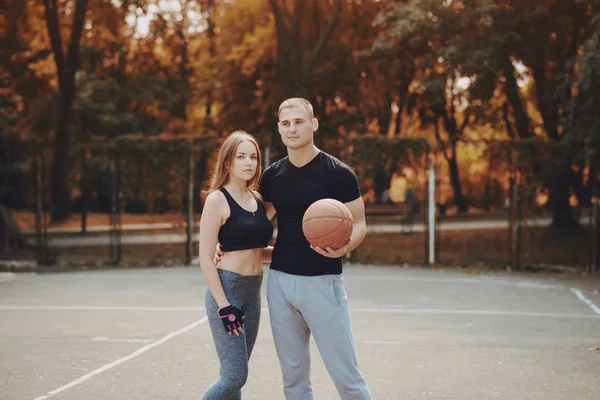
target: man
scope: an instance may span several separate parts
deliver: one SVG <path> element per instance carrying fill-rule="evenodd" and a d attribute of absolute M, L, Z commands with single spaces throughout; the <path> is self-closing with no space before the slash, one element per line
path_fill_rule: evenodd
<path fill-rule="evenodd" d="M 334 157 L 318 149 L 314 143 L 314 133 L 318 128 L 318 120 L 314 117 L 312 105 L 306 99 L 292 98 L 283 102 L 279 108 L 278 130 L 289 155 L 273 164 L 263 173 L 259 190 L 263 197 L 269 218 L 277 212 L 278 232 L 268 276 L 267 297 L 273 336 L 283 376 L 284 395 L 287 400 L 313 400 L 314 396 L 310 381 L 310 363 L 309 340 L 312 333 L 325 365 L 342 400 L 357 400 L 370 399 L 368 388 L 357 366 L 350 321 L 350 314 L 342 277 L 342 256 L 356 248 L 364 239 L 366 232 L 365 211 L 356 175 L 350 168 Z M 302 233 L 302 217 L 307 208 L 314 202 L 324 198 L 334 198 L 346 204 L 354 218 L 352 235 L 348 243 L 338 249 L 312 247 Z"/>

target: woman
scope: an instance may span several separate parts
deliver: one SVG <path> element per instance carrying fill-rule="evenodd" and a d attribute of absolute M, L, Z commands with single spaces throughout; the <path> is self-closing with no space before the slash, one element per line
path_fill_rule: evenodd
<path fill-rule="evenodd" d="M 220 375 L 218 380 L 212 384 L 201 398 L 207 400 L 230 400 L 241 399 L 241 389 L 246 381 L 248 373 L 248 363 L 258 332 L 261 307 L 260 289 L 262 281 L 263 252 L 267 263 L 270 256 L 270 250 L 263 251 L 272 237 L 273 229 L 267 215 L 259 193 L 255 191 L 260 176 L 261 154 L 256 140 L 246 132 L 236 131 L 227 137 L 221 147 L 200 221 L 200 263 L 208 289 L 206 293 L 206 308 L 215 345 L 220 362 Z M 214 257 L 217 242 L 225 253 L 215 265 Z"/>

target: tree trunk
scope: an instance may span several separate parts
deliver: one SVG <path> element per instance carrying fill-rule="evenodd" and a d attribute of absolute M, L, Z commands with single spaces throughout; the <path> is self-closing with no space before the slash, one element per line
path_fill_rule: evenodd
<path fill-rule="evenodd" d="M 17 250 L 19 249 L 32 248 L 22 234 L 18 225 L 14 219 L 11 212 L 4 205 L 0 204 L 0 255 L 8 253 L 9 250 Z"/>
<path fill-rule="evenodd" d="M 514 68 L 508 56 L 504 58 L 502 67 L 504 76 L 506 80 L 505 85 L 505 90 L 507 98 L 513 112 L 515 122 L 515 126 L 520 138 L 527 138 L 532 137 L 532 133 L 530 129 L 529 120 L 520 96 L 517 82 L 514 75 Z M 508 119 L 504 121 L 508 123 Z"/>
<path fill-rule="evenodd" d="M 557 140 L 560 138 L 558 126 L 558 115 L 557 100 L 555 97 L 555 86 L 547 79 L 545 69 L 543 65 L 534 65 L 532 68 L 533 74 L 535 81 L 535 85 L 538 108 L 542 117 L 543 126 L 546 132 L 551 139 Z"/>
<path fill-rule="evenodd" d="M 393 86 L 393 80 L 390 71 L 391 67 L 389 62 L 380 62 L 377 68 L 380 75 L 385 76 L 386 88 L 383 94 L 381 92 L 382 104 L 378 108 L 378 122 L 380 134 L 387 137 L 392 119 L 392 105 L 393 99 L 392 94 Z"/>
<path fill-rule="evenodd" d="M 283 97 L 303 97 L 311 100 L 312 86 L 312 77 L 317 58 L 322 54 L 334 30 L 338 23 L 342 5 L 342 0 L 334 0 L 330 17 L 322 30 L 320 26 L 314 29 L 318 36 L 312 49 L 305 49 L 301 31 L 303 26 L 303 16 L 306 0 L 296 0 L 291 11 L 287 7 L 287 2 L 279 0 L 270 0 L 271 7 L 275 20 L 277 39 L 276 79 L 279 88 L 282 92 Z M 320 3 L 315 2 L 313 6 L 315 7 Z"/>
<path fill-rule="evenodd" d="M 395 120 L 394 136 L 400 136 L 402 124 L 402 116 L 409 97 L 409 88 L 410 84 L 413 80 L 416 70 L 414 61 L 403 61 L 398 76 L 401 82 L 398 88 L 398 109 Z"/>
<path fill-rule="evenodd" d="M 580 225 L 574 215 L 569 202 L 570 194 L 570 187 L 572 182 L 571 157 L 567 156 L 565 161 L 554 164 L 555 172 L 555 179 L 550 183 L 549 192 L 549 205 L 552 211 L 552 226 L 561 227 L 572 227 Z M 535 80 L 535 84 L 538 106 L 542 119 L 544 128 L 550 139 L 560 141 L 558 110 L 554 96 L 555 90 L 555 86 L 547 78 L 543 61 L 538 61 L 532 67 L 533 75 Z"/>
<path fill-rule="evenodd" d="M 564 166 L 557 166 L 558 169 L 553 182 L 550 186 L 549 191 L 549 205 L 552 211 L 552 227 L 579 227 L 579 224 L 572 211 L 572 208 L 569 201 L 570 197 L 569 185 L 571 178 L 571 171 L 563 165 Z"/>
<path fill-rule="evenodd" d="M 180 25 L 178 35 L 181 41 L 181 59 L 179 64 L 180 80 L 180 87 L 179 100 L 177 104 L 176 116 L 184 121 L 187 121 L 187 107 L 189 99 L 189 78 L 190 72 L 188 66 L 189 59 L 188 54 L 188 46 L 187 39 L 183 31 L 183 26 Z"/>
<path fill-rule="evenodd" d="M 118 61 L 116 65 L 114 76 L 115 76 L 115 80 L 119 83 L 122 88 L 124 88 L 126 83 L 126 73 L 127 57 L 129 50 L 126 46 L 125 43 L 121 43 L 117 51 L 118 55 Z M 130 0 L 124 0 L 121 6 L 122 19 L 121 23 L 125 24 L 128 10 L 130 4 Z"/>
<path fill-rule="evenodd" d="M 10 250 L 26 248 L 28 244 L 21 233 L 18 225 L 15 221 L 9 209 L 3 204 L 3 198 L 0 198 L 0 255 L 5 254 Z M 7 177 L 10 170 L 9 161 L 7 151 L 4 146 L 2 126 L 0 124 L 0 167 L 3 173 L 7 174 L 6 176 L 0 175 L 0 189 L 6 190 L 6 189 L 10 190 L 10 182 L 8 178 L 5 182 L 2 178 Z"/>
<path fill-rule="evenodd" d="M 73 95 L 72 90 L 67 90 L 64 86 L 61 95 L 61 100 L 59 104 L 59 113 L 57 127 L 55 132 L 53 157 L 52 178 L 51 192 L 52 206 L 52 216 L 53 220 L 61 220 L 67 218 L 71 213 L 71 202 L 70 191 L 68 183 L 69 159 L 69 146 L 70 148 L 69 128 L 71 107 L 73 103 Z"/>
<path fill-rule="evenodd" d="M 386 168 L 382 166 L 381 170 L 377 172 L 374 178 L 374 184 L 375 204 L 383 204 L 389 202 L 389 193 L 386 199 L 384 196 L 385 191 L 389 189 L 391 181 L 391 175 L 389 171 L 385 171 Z"/>
<path fill-rule="evenodd" d="M 58 79 L 59 91 L 59 114 L 54 137 L 54 146 L 51 193 L 52 205 L 52 220 L 61 220 L 66 218 L 71 214 L 70 193 L 68 182 L 70 133 L 71 108 L 74 100 L 75 90 L 75 75 L 79 67 L 80 57 L 80 41 L 89 0 L 76 0 L 70 40 L 66 55 L 64 54 L 60 29 L 57 0 L 43 0 L 45 10 L 46 24 L 54 56 Z"/>
<path fill-rule="evenodd" d="M 215 4 L 214 0 L 208 0 L 207 9 L 207 32 L 209 52 L 209 60 L 214 61 L 216 58 L 216 47 L 215 22 Z M 214 93 L 214 88 L 211 84 L 206 95 L 206 101 L 204 121 L 204 133 L 207 134 L 212 120 L 211 115 Z"/>
<path fill-rule="evenodd" d="M 454 200 L 459 212 L 466 212 L 468 209 L 462 190 L 458 165 L 456 159 L 455 144 L 453 144 L 454 149 L 453 152 L 453 156 L 447 158 L 447 161 L 449 169 L 450 182 L 452 187 L 454 196 Z"/>
<path fill-rule="evenodd" d="M 199 153 L 194 170 L 194 186 L 196 189 L 193 196 L 193 205 L 194 211 L 199 212 L 202 210 L 202 204 L 201 191 L 204 190 L 203 185 L 205 181 L 207 170 L 207 162 L 208 154 L 202 149 Z"/>
<path fill-rule="evenodd" d="M 443 154 L 447 161 L 449 169 L 450 180 L 454 195 L 454 200 L 459 212 L 467 212 L 468 208 L 465 197 L 463 196 L 458 165 L 456 158 L 456 147 L 458 139 L 462 134 L 469 121 L 469 114 L 465 113 L 465 119 L 459 128 L 455 115 L 455 111 L 452 105 L 449 112 L 445 107 L 440 107 L 436 110 L 438 115 L 442 118 L 444 128 L 448 136 L 449 148 L 450 154 L 443 148 Z M 435 132 L 438 142 L 444 147 L 448 146 L 440 137 L 438 122 L 436 120 L 435 127 Z"/>

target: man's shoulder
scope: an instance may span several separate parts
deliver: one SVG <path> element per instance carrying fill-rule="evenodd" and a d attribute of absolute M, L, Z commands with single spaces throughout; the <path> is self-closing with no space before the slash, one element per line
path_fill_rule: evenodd
<path fill-rule="evenodd" d="M 321 151 L 321 156 L 324 164 L 331 168 L 331 169 L 336 170 L 352 171 L 352 169 L 346 164 L 338 158 L 330 154 L 323 151 Z"/>
<path fill-rule="evenodd" d="M 264 173 L 275 171 L 281 169 L 284 164 L 285 166 L 285 163 L 288 158 L 287 156 L 283 158 L 276 161 L 272 163 L 265 169 Z"/>
<path fill-rule="evenodd" d="M 264 171 L 262 175 L 262 179 L 271 179 L 285 171 L 285 167 L 287 164 L 287 156 L 283 158 L 274 162 L 267 167 Z"/>

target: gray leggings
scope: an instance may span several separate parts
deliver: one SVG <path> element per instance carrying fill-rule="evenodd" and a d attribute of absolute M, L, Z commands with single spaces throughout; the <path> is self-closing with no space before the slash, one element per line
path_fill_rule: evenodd
<path fill-rule="evenodd" d="M 206 291 L 206 310 L 220 364 L 220 377 L 206 391 L 200 399 L 205 400 L 241 400 L 241 389 L 246 382 L 248 374 L 248 362 L 258 334 L 261 308 L 261 298 L 260 291 L 263 275 L 245 276 L 225 270 L 218 270 L 220 279 L 227 298 L 232 305 L 241 309 L 244 314 L 244 332 L 241 336 L 229 335 L 225 330 L 222 322 L 217 314 L 218 306 L 209 290 Z"/>

